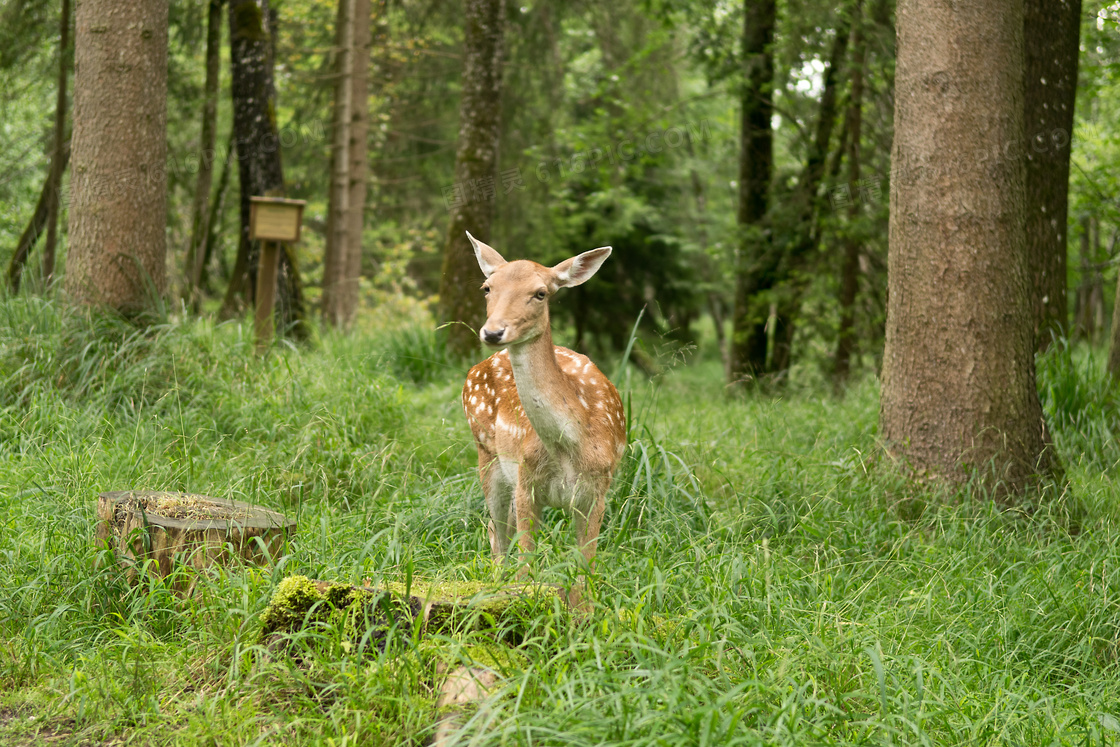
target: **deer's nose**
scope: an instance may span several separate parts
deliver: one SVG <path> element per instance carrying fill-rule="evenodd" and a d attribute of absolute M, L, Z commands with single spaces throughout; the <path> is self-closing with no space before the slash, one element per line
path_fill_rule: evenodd
<path fill-rule="evenodd" d="M 490 330 L 484 328 L 481 333 L 482 340 L 489 344 L 499 344 L 504 334 L 505 328 L 497 330 Z"/>

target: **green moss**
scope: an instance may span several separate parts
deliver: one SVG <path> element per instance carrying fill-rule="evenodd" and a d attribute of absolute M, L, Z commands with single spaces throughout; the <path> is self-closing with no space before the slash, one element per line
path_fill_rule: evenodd
<path fill-rule="evenodd" d="M 523 635 L 530 621 L 541 616 L 542 610 L 567 615 L 567 606 L 558 603 L 557 590 L 553 587 L 525 584 L 497 586 L 478 581 L 414 581 L 410 590 L 412 596 L 424 602 L 427 607 L 427 629 L 431 632 L 453 635 L 476 631 L 493 631 L 497 637 L 510 642 L 517 642 Z M 388 583 L 385 587 L 395 594 L 404 595 L 407 591 L 402 583 Z"/>
<path fill-rule="evenodd" d="M 314 583 L 304 576 L 293 576 L 283 579 L 277 587 L 269 604 L 261 616 L 261 641 L 265 640 L 273 634 L 279 632 L 290 632 L 298 628 L 304 621 L 317 603 L 323 602 L 324 597 Z"/>
<path fill-rule="evenodd" d="M 261 641 L 266 640 L 275 633 L 294 632 L 310 622 L 324 623 L 340 632 L 346 645 L 362 638 L 371 627 L 375 629 L 375 639 L 383 639 L 385 632 L 393 622 L 412 622 L 413 612 L 405 602 L 391 592 L 362 589 L 345 584 L 318 585 L 304 576 L 292 576 L 281 581 L 261 617 Z"/>

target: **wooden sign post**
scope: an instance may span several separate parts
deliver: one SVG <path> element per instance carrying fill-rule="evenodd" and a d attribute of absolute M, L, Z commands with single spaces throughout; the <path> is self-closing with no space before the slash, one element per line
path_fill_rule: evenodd
<path fill-rule="evenodd" d="M 302 214 L 306 201 L 273 197 L 255 197 L 250 197 L 250 240 L 261 240 L 260 257 L 256 287 L 255 330 L 258 352 L 266 350 L 274 334 L 273 311 L 275 300 L 280 242 L 297 242 L 300 237 Z"/>

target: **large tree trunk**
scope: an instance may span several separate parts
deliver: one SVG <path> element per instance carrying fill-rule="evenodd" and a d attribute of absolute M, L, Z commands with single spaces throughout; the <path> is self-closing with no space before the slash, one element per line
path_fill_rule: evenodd
<path fill-rule="evenodd" d="M 201 291 L 200 287 L 204 261 L 209 253 L 207 248 L 210 201 L 217 132 L 217 112 L 220 76 L 221 8 L 223 0 L 210 0 L 208 11 L 205 88 L 200 141 L 200 158 L 192 212 L 192 229 L 185 262 L 186 274 L 182 297 L 190 302 L 193 309 L 198 309 Z"/>
<path fill-rule="evenodd" d="M 18 242 L 8 268 L 8 277 L 9 285 L 14 293 L 19 291 L 23 272 L 30 253 L 45 229 L 50 215 L 51 187 L 51 174 L 48 173 L 32 216 Z M 70 156 L 70 143 L 67 139 L 63 145 L 61 164 L 61 170 L 64 171 Z"/>
<path fill-rule="evenodd" d="M 369 94 L 369 68 L 371 49 L 371 0 L 354 0 L 354 18 L 353 23 L 354 55 L 352 67 L 352 115 L 350 131 L 349 199 L 350 219 L 346 257 L 347 262 L 343 285 L 342 324 L 349 325 L 358 307 L 363 248 L 364 212 L 367 194 L 368 170 Z"/>
<path fill-rule="evenodd" d="M 350 215 L 350 195 L 349 180 L 353 90 L 354 28 L 355 0 L 339 0 L 335 27 L 335 85 L 332 123 L 331 174 L 329 189 L 327 230 L 322 291 L 323 316 L 331 326 L 342 327 L 345 314 L 345 278 L 348 267 L 347 254 L 349 247 Z"/>
<path fill-rule="evenodd" d="M 764 369 L 766 358 L 765 322 L 769 314 L 768 305 L 754 298 L 758 281 L 754 260 L 774 252 L 767 213 L 773 158 L 772 131 L 773 39 L 776 16 L 776 0 L 745 0 L 743 41 L 744 83 L 741 99 L 741 133 L 737 222 L 740 232 L 732 329 L 729 349 L 728 378 L 732 384 L 756 375 Z"/>
<path fill-rule="evenodd" d="M 166 108 L 168 33 L 168 3 L 131 0 L 84 0 L 76 7 L 75 66 L 70 223 L 66 286 L 71 299 L 88 304 L 104 304 L 129 314 L 147 309 L 166 288 Z"/>
<path fill-rule="evenodd" d="M 844 237 L 844 251 L 841 270 L 839 299 L 840 317 L 834 371 L 834 383 L 839 388 L 847 381 L 850 371 L 850 361 L 854 346 L 854 312 L 858 281 L 860 240 L 857 230 L 857 225 L 861 212 L 861 200 L 852 199 L 848 207 L 848 229 Z M 853 50 L 850 92 L 846 128 L 848 139 L 848 176 L 849 188 L 860 183 L 860 157 L 863 80 L 865 49 L 860 8 L 857 2 L 852 20 L 852 42 Z"/>
<path fill-rule="evenodd" d="M 464 65 L 454 192 L 449 201 L 451 210 L 439 292 L 441 321 L 452 322 L 448 331 L 448 346 L 453 353 L 466 356 L 477 350 L 480 344 L 473 330 L 482 320 L 484 305 L 479 287 L 483 279 L 465 232 L 469 231 L 484 243 L 490 241 L 496 187 L 501 117 L 501 63 L 505 0 L 465 0 Z"/>
<path fill-rule="evenodd" d="M 222 316 L 228 317 L 240 312 L 244 302 L 251 306 L 254 300 L 260 242 L 249 240 L 250 196 L 282 196 L 284 189 L 280 145 L 276 118 L 272 41 L 276 20 L 269 8 L 268 0 L 230 0 L 229 11 L 232 82 L 231 87 L 234 117 L 233 129 L 237 152 L 240 193 L 240 231 L 237 256 L 222 310 Z M 292 246 L 285 244 L 280 256 L 276 297 L 277 329 L 299 338 L 307 335 L 301 281 Z"/>
<path fill-rule="evenodd" d="M 42 260 L 42 275 L 44 284 L 48 286 L 53 282 L 56 260 L 56 252 L 58 241 L 59 215 L 61 206 L 60 193 L 62 179 L 66 159 L 63 152 L 66 147 L 65 127 L 67 108 L 67 85 L 68 75 L 67 56 L 69 52 L 71 11 L 70 0 L 62 0 L 60 20 L 59 71 L 50 173 L 48 180 L 49 201 L 48 208 L 47 231 Z"/>
<path fill-rule="evenodd" d="M 1037 350 L 1044 350 L 1054 337 L 1065 335 L 1068 321 L 1067 298 L 1067 224 L 1070 148 L 1078 73 L 1081 0 L 1024 0 L 1024 72 L 1025 132 L 1029 144 L 1026 150 L 1026 229 L 1027 255 L 1032 278 L 1035 335 Z"/>
<path fill-rule="evenodd" d="M 1045 445 L 1045 429 L 1035 381 L 1032 295 L 1024 232 L 1025 185 L 1023 109 L 1023 7 L 1018 0 L 971 0 L 950 5 L 901 0 L 897 8 L 898 47 L 890 209 L 889 296 L 879 425 L 888 450 L 907 461 L 911 469 L 960 485 L 976 472 L 996 491 L 1016 493 L 1058 465 Z"/>

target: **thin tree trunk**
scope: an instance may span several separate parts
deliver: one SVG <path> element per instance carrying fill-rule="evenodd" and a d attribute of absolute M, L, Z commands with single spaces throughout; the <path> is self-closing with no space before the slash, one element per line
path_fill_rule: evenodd
<path fill-rule="evenodd" d="M 51 181 L 49 173 L 36 204 L 35 209 L 29 222 L 19 239 L 8 268 L 8 278 L 9 286 L 14 293 L 19 291 L 23 272 L 31 251 L 46 228 L 49 216 L 49 205 L 51 198 Z M 64 172 L 70 156 L 70 141 L 66 140 L 63 145 L 61 164 L 61 170 Z"/>
<path fill-rule="evenodd" d="M 1067 297 L 1067 228 L 1070 149 L 1078 73 L 1081 0 L 1024 0 L 1024 82 L 1025 122 L 1028 145 L 1026 149 L 1027 247 L 1034 299 L 1036 348 L 1043 351 L 1055 336 L 1065 335 L 1068 322 Z"/>
<path fill-rule="evenodd" d="M 206 243 L 209 237 L 209 204 L 214 164 L 217 132 L 217 113 L 220 77 L 221 9 L 223 0 L 210 0 L 208 10 L 205 89 L 200 142 L 200 159 L 192 212 L 192 229 L 185 262 L 186 275 L 182 296 L 193 308 L 198 309 L 203 264 L 209 253 Z"/>
<path fill-rule="evenodd" d="M 1114 306 L 1111 323 L 1108 368 L 1109 372 L 1114 380 L 1120 381 L 1120 272 L 1118 272 L 1114 300 Z M 1109 258 L 1114 255 L 1117 243 L 1120 238 L 1120 229 L 1115 229 L 1110 243 Z"/>
<path fill-rule="evenodd" d="M 758 283 L 756 263 L 758 258 L 767 256 L 774 251 L 768 218 L 769 193 L 773 164 L 772 105 L 774 65 L 772 48 L 776 16 L 776 0 L 744 0 L 743 60 L 744 82 L 741 98 L 741 131 L 737 222 L 740 233 L 736 273 L 736 285 L 728 361 L 728 378 L 731 383 L 745 381 L 757 375 L 765 368 L 766 350 L 765 324 L 769 307 L 755 298 Z"/>
<path fill-rule="evenodd" d="M 42 274 L 44 286 L 50 287 L 54 278 L 58 240 L 59 216 L 61 204 L 60 195 L 62 178 L 65 167 L 65 159 L 63 152 L 66 146 L 65 127 L 67 108 L 67 85 L 68 75 L 67 56 L 69 52 L 71 11 L 70 0 L 62 0 L 60 20 L 60 36 L 59 69 L 51 165 L 48 183 L 49 201 L 48 206 L 47 231 L 42 260 Z"/>
<path fill-rule="evenodd" d="M 850 371 L 850 361 L 854 346 L 854 311 L 858 282 L 860 240 L 857 231 L 857 225 L 861 212 L 861 201 L 853 198 L 848 205 L 848 229 L 844 237 L 844 248 L 839 299 L 840 319 L 835 359 L 834 382 L 838 389 L 847 381 Z M 861 141 L 863 77 L 865 57 L 865 49 L 859 5 L 857 2 L 852 19 L 852 40 L 853 52 L 850 91 L 846 130 L 848 134 L 848 174 L 849 188 L 858 187 L 860 179 L 860 145 Z"/>
<path fill-rule="evenodd" d="M 473 329 L 482 322 L 484 303 L 479 287 L 483 279 L 465 232 L 469 230 L 478 239 L 489 242 L 497 187 L 501 114 L 502 71 L 501 67 L 505 0 L 465 0 L 464 63 L 454 190 L 450 200 L 451 213 L 443 260 L 439 295 L 441 320 L 451 323 L 448 332 L 448 346 L 453 353 L 465 356 L 479 349 L 479 341 Z"/>
<path fill-rule="evenodd" d="M 240 193 L 240 231 L 237 257 L 220 315 L 227 318 L 240 312 L 243 306 L 253 304 L 259 256 L 259 242 L 249 240 L 250 196 L 282 196 L 284 188 L 280 145 L 275 110 L 275 89 L 273 81 L 273 48 L 276 29 L 276 16 L 270 11 L 268 0 L 231 0 L 229 4 L 230 41 L 232 77 L 231 89 L 234 115 L 233 135 L 236 142 Z M 277 278 L 277 329 L 301 339 L 307 335 L 301 279 L 290 247 L 280 254 L 280 266 Z"/>
<path fill-rule="evenodd" d="M 1075 323 L 1074 336 L 1080 338 L 1088 338 L 1092 336 L 1092 313 L 1090 300 L 1092 281 L 1091 258 L 1091 248 L 1092 244 L 1091 233 L 1092 218 L 1087 214 L 1083 214 L 1080 219 L 1080 280 L 1075 299 Z"/>
<path fill-rule="evenodd" d="M 1023 142 L 1023 16 L 1019 0 L 993 0 L 932 6 L 919 0 L 900 0 L 897 7 L 898 46 L 890 210 L 889 293 L 879 429 L 887 448 L 920 475 L 928 474 L 959 486 L 975 474 L 997 494 L 1018 494 L 1041 476 L 1061 469 L 1046 444 L 1044 422 L 1035 382 L 1032 288 L 1024 235 L 1025 171 L 1023 154 L 1006 146 Z"/>
<path fill-rule="evenodd" d="M 234 157 L 234 142 L 232 136 L 226 146 L 222 169 L 220 173 L 216 194 L 207 215 L 205 251 L 199 264 L 199 272 L 197 286 L 200 292 L 195 294 L 194 313 L 199 313 L 202 292 L 209 292 L 210 288 L 208 268 L 214 252 L 217 247 L 229 190 L 231 167 Z"/>
<path fill-rule="evenodd" d="M 838 84 L 849 40 L 851 11 L 847 11 L 838 26 L 825 73 L 816 131 L 793 197 L 794 209 L 797 219 L 792 245 L 780 245 L 770 240 L 750 257 L 746 268 L 740 268 L 736 300 L 737 309 L 744 309 L 753 326 L 744 336 L 750 353 L 750 367 L 755 372 L 777 373 L 787 370 L 791 361 L 795 311 L 798 305 L 796 292 L 789 298 L 781 300 L 769 332 L 773 335 L 773 348 L 768 360 L 766 356 L 767 318 L 760 313 L 771 306 L 770 292 L 789 277 L 794 269 L 816 248 L 818 235 L 816 227 L 820 189 L 836 116 Z"/>
<path fill-rule="evenodd" d="M 350 220 L 346 258 L 347 262 L 343 288 L 342 323 L 346 327 L 351 323 L 358 306 L 363 248 L 364 212 L 367 194 L 368 170 L 369 97 L 369 66 L 371 50 L 371 0 L 354 0 L 352 86 L 352 117 L 350 131 L 349 202 Z"/>
<path fill-rule="evenodd" d="M 168 3 L 133 0 L 84 0 L 75 7 L 75 65 L 70 223 L 70 244 L 66 266 L 66 288 L 71 299 L 88 304 L 103 304 L 126 313 L 142 312 L 156 302 L 166 288 L 167 139 L 166 130 L 167 96 Z"/>
<path fill-rule="evenodd" d="M 1093 332 L 1090 339 L 1095 345 L 1104 329 L 1104 288 L 1102 267 L 1101 263 L 1102 259 L 1101 247 L 1102 247 L 1099 217 L 1093 216 L 1091 221 L 1092 235 L 1092 278 L 1089 295 L 1089 307 L 1092 320 Z"/>
<path fill-rule="evenodd" d="M 344 287 L 348 261 L 350 221 L 350 150 L 352 118 L 355 0 L 339 0 L 335 28 L 335 81 L 328 217 L 322 292 L 323 315 L 328 324 L 335 327 L 342 326 L 344 318 L 345 291 Z"/>

